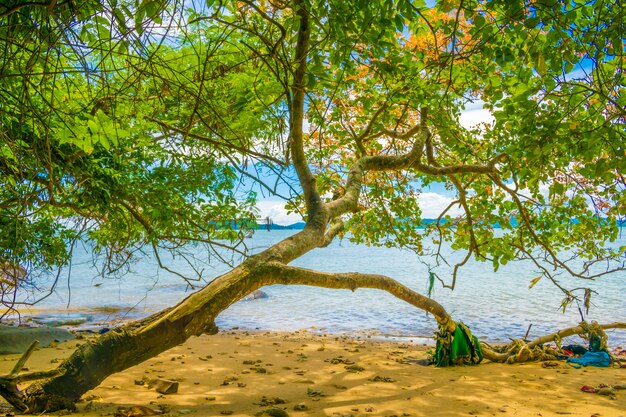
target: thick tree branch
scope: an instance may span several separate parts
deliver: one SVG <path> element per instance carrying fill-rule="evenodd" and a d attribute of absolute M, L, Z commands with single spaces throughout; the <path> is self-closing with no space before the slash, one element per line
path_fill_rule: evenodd
<path fill-rule="evenodd" d="M 550 357 L 554 353 L 545 351 L 540 347 L 544 344 L 557 341 L 569 336 L 586 334 L 590 329 L 585 323 L 581 323 L 580 325 L 560 330 L 550 334 L 539 337 L 528 343 L 518 339 L 507 345 L 503 351 L 496 351 L 484 343 L 480 344 L 485 358 L 493 362 L 506 363 L 510 364 L 515 363 L 542 360 Z M 626 329 L 626 323 L 622 322 L 616 322 L 608 324 L 597 324 L 601 329 Z"/>
<path fill-rule="evenodd" d="M 572 327 L 560 330 L 551 334 L 539 337 L 535 339 L 528 343 L 528 347 L 532 348 L 536 346 L 574 335 L 579 334 L 584 334 L 587 330 L 586 326 L 580 325 L 578 326 Z M 599 326 L 603 329 L 626 329 L 626 322 L 617 322 L 609 324 L 600 324 Z"/>
<path fill-rule="evenodd" d="M 422 130 L 423 126 L 422 124 L 417 124 L 411 128 L 406 131 L 401 133 L 396 130 L 385 129 L 381 129 L 374 137 L 379 137 L 385 135 L 394 139 L 408 140 L 417 134 Z"/>
<path fill-rule="evenodd" d="M 415 165 L 422 155 L 424 144 L 430 135 L 429 131 L 419 124 L 403 134 L 393 133 L 405 139 L 417 134 L 412 148 L 407 154 L 395 156 L 385 155 L 365 156 L 357 160 L 350 169 L 345 187 L 345 192 L 343 196 L 327 204 L 327 208 L 329 211 L 329 216 L 333 218 L 352 211 L 356 209 L 364 175 L 369 171 L 385 171 L 406 169 Z"/>
<path fill-rule="evenodd" d="M 321 247 L 326 247 L 331 244 L 335 237 L 339 234 L 344 231 L 344 222 L 339 218 L 337 218 L 332 221 L 330 228 L 326 232 L 324 236 L 324 241 Z"/>
<path fill-rule="evenodd" d="M 289 143 L 294 164 L 304 195 L 310 221 L 316 218 L 321 208 L 321 203 L 315 179 L 310 170 L 304 151 L 304 133 L 305 99 L 307 60 L 309 51 L 310 31 L 309 12 L 307 8 L 308 0 L 295 0 L 295 14 L 300 19 L 294 55 L 294 61 L 295 69 L 293 77 L 292 92 L 290 111 L 290 120 Z"/>
<path fill-rule="evenodd" d="M 0 394 L 12 405 L 18 410 L 23 412 L 28 411 L 28 406 L 25 404 L 23 394 L 17 389 L 17 383 L 34 380 L 53 377 L 62 374 L 58 368 L 53 370 L 47 371 L 33 372 L 25 374 L 19 374 L 39 343 L 39 341 L 35 339 L 18 360 L 9 374 L 0 376 Z"/>
<path fill-rule="evenodd" d="M 277 262 L 269 262 L 259 267 L 261 275 L 266 275 L 266 280 L 273 284 L 306 285 L 337 289 L 348 289 L 353 291 L 359 288 L 366 288 L 383 290 L 408 303 L 433 315 L 440 324 L 447 325 L 449 330 L 454 331 L 455 325 L 448 314 L 442 306 L 434 300 L 420 294 L 389 277 L 383 275 L 352 272 L 346 273 L 335 273 L 323 272 L 285 265 Z"/>
<path fill-rule="evenodd" d="M 365 156 L 356 161 L 349 172 L 345 188 L 346 192 L 342 197 L 328 204 L 329 216 L 334 217 L 352 211 L 356 208 L 361 189 L 362 180 L 367 171 L 385 171 L 409 169 L 413 169 L 429 175 L 442 176 L 449 176 L 457 174 L 497 174 L 495 164 L 506 155 L 497 155 L 485 164 L 469 164 L 442 166 L 424 163 L 421 161 L 425 148 L 428 154 L 427 144 L 431 141 L 431 134 L 428 129 L 419 124 L 402 133 L 386 129 L 379 132 L 378 136 L 386 135 L 393 138 L 408 140 L 416 136 L 411 150 L 407 154 L 394 156 L 386 155 Z"/>

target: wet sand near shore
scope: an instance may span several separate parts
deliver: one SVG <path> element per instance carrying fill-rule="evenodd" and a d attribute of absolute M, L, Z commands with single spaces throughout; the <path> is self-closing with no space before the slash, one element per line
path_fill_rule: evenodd
<path fill-rule="evenodd" d="M 90 417 L 114 415 L 122 408 L 145 406 L 172 416 L 248 416 L 267 415 L 355 417 L 384 416 L 420 416 L 439 417 L 462 416 L 585 416 L 626 417 L 626 390 L 616 391 L 615 398 L 579 391 L 582 386 L 626 384 L 626 368 L 590 368 L 575 369 L 560 361 L 556 367 L 544 368 L 541 363 L 510 365 L 487 363 L 471 367 L 437 368 L 415 363 L 427 357 L 427 345 L 373 340 L 368 338 L 317 334 L 305 330 L 291 333 L 237 331 L 191 338 L 188 342 L 123 372 L 110 376 L 97 388 L 86 394 L 73 415 Z M 49 369 L 72 352 L 79 339 L 36 351 L 27 364 L 30 371 Z M 179 383 L 178 393 L 162 395 L 140 382 L 156 378 L 171 380 Z M 20 355 L 0 356 L 0 374 L 7 374 Z M 6 403 L 0 403 L 0 417 L 10 412 Z"/>

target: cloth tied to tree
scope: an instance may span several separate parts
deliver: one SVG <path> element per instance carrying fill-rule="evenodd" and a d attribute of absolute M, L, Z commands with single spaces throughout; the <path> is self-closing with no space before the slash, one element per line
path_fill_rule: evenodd
<path fill-rule="evenodd" d="M 469 328 L 463 322 L 456 322 L 456 330 L 452 333 L 447 330 L 444 326 L 440 326 L 439 330 L 436 334 L 436 349 L 432 359 L 434 364 L 439 367 L 444 367 L 463 364 L 468 365 L 478 364 L 482 361 L 483 355 L 480 344 L 477 337 L 473 336 Z"/>
<path fill-rule="evenodd" d="M 608 349 L 608 337 L 600 325 L 596 321 L 592 321 L 591 324 L 584 321 L 580 324 L 585 330 L 585 334 L 581 336 L 589 342 L 589 350 L 583 354 L 580 358 L 571 358 L 567 359 L 567 363 L 585 366 L 608 367 L 611 363 L 611 358 L 607 351 Z"/>
<path fill-rule="evenodd" d="M 611 359 L 609 354 L 605 351 L 599 351 L 595 352 L 589 351 L 583 355 L 579 358 L 571 358 L 567 359 L 567 363 L 571 364 L 575 364 L 585 366 L 608 367 L 611 363 Z"/>

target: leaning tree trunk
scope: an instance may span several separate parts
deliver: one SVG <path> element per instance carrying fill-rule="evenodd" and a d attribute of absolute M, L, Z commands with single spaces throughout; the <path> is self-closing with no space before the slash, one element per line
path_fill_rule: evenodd
<path fill-rule="evenodd" d="M 374 274 L 344 273 L 326 273 L 288 266 L 282 261 L 294 259 L 317 244 L 311 245 L 315 233 L 306 229 L 298 234 L 249 259 L 229 272 L 217 278 L 201 290 L 192 294 L 176 306 L 139 321 L 127 324 L 81 346 L 51 374 L 56 375 L 47 380 L 31 384 L 23 392 L 17 389 L 16 382 L 35 379 L 41 375 L 17 375 L 18 369 L 11 375 L 0 378 L 0 394 L 21 412 L 35 413 L 63 409 L 73 409 L 75 403 L 86 392 L 96 387 L 108 376 L 138 364 L 186 341 L 189 337 L 218 332 L 214 321 L 217 315 L 238 300 L 262 286 L 274 284 L 296 284 L 345 289 L 374 288 L 383 290 L 433 315 L 441 325 L 453 331 L 455 326 L 443 307 L 433 300 L 417 293 L 388 277 Z"/>

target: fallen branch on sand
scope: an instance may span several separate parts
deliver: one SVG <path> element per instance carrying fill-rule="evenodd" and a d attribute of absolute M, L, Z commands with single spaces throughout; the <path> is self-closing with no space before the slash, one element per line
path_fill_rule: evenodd
<path fill-rule="evenodd" d="M 626 329 L 626 322 L 618 322 L 607 324 L 600 324 L 593 322 L 589 324 L 583 321 L 580 325 L 563 329 L 553 333 L 536 338 L 529 342 L 518 339 L 512 340 L 511 343 L 500 349 L 495 349 L 483 343 L 482 346 L 484 357 L 492 362 L 507 363 L 515 363 L 554 359 L 556 358 L 542 349 L 542 345 L 552 342 L 560 343 L 563 338 L 575 335 L 586 335 L 592 332 L 596 333 L 603 332 L 597 336 L 601 337 L 604 333 L 603 330 L 612 329 Z"/>

